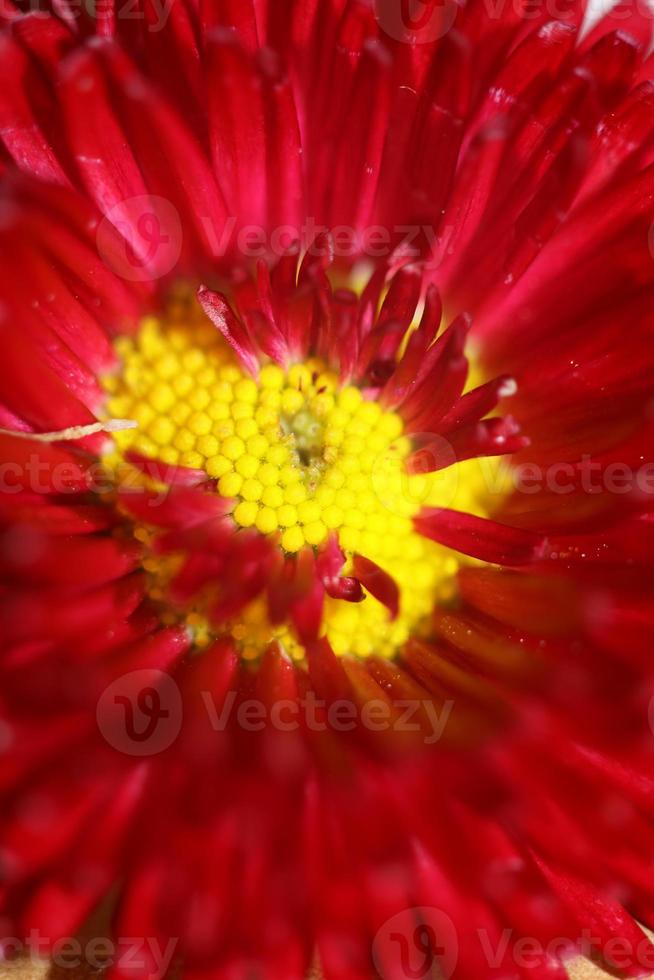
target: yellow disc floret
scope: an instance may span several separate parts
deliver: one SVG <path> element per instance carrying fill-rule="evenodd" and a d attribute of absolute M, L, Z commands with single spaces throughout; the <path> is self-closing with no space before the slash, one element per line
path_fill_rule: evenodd
<path fill-rule="evenodd" d="M 360 604 L 327 598 L 322 627 L 337 654 L 392 656 L 411 634 L 422 629 L 436 602 L 451 596 L 459 558 L 454 553 L 418 535 L 411 520 L 423 506 L 448 506 L 483 515 L 483 474 L 477 463 L 466 463 L 435 474 L 408 476 L 405 463 L 413 447 L 399 415 L 368 399 L 353 385 L 340 386 L 338 376 L 316 359 L 284 369 L 273 363 L 264 364 L 256 380 L 245 373 L 215 328 L 189 305 L 179 303 L 165 319 L 146 318 L 135 336 L 118 340 L 119 372 L 106 380 L 108 416 L 136 420 L 139 428 L 116 433 L 114 450 L 106 462 L 116 471 L 126 450 L 133 449 L 171 465 L 203 469 L 215 483 L 215 492 L 229 500 L 234 524 L 274 537 L 285 554 L 295 554 L 305 547 L 319 549 L 334 532 L 346 557 L 345 575 L 356 551 L 391 573 L 400 590 L 400 614 L 391 622 L 387 609 L 370 595 Z M 246 659 L 256 658 L 273 638 L 281 641 L 293 656 L 300 659 L 304 652 L 288 627 L 272 627 L 265 616 L 265 605 L 257 600 L 229 629 Z M 148 559 L 153 597 L 165 599 L 165 587 L 171 576 L 170 560 Z M 186 620 L 204 643 L 211 633 L 197 608 L 186 614 Z"/>

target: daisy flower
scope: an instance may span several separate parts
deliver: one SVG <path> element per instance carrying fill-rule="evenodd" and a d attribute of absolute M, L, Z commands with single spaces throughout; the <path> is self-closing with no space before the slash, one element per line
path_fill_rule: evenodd
<path fill-rule="evenodd" d="M 5 0 L 0 11 L 0 922 L 6 956 L 35 940 L 54 956 L 98 907 L 111 911 L 113 944 L 104 957 L 112 976 L 142 980 L 180 969 L 185 980 L 303 980 L 317 964 L 327 980 L 404 980 L 438 975 L 463 980 L 558 980 L 578 953 L 627 978 L 654 970 L 654 949 L 637 922 L 654 925 L 654 815 L 652 639 L 653 494 L 654 100 L 651 17 L 643 5 L 620 5 L 584 31 L 584 2 L 339 0 L 46 0 Z"/>

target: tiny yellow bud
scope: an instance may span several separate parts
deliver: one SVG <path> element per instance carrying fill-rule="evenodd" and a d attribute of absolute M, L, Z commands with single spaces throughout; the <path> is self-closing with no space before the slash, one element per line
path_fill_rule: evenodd
<path fill-rule="evenodd" d="M 305 542 L 305 538 L 301 529 L 296 526 L 288 529 L 284 532 L 281 539 L 281 543 L 284 550 L 290 553 L 296 553 L 301 549 Z"/>
<path fill-rule="evenodd" d="M 209 476 L 215 479 L 218 479 L 232 470 L 232 463 L 225 457 L 221 455 L 216 455 L 207 460 L 206 466 L 206 470 Z"/>
<path fill-rule="evenodd" d="M 239 437 L 235 436 L 228 436 L 223 442 L 221 449 L 222 453 L 229 459 L 235 461 L 245 452 L 245 445 Z"/>
<path fill-rule="evenodd" d="M 256 522 L 257 529 L 263 534 L 270 534 L 277 530 L 279 526 L 276 511 L 268 507 L 264 507 L 258 511 Z"/>
<path fill-rule="evenodd" d="M 277 508 L 282 506 L 284 502 L 284 494 L 282 489 L 278 486 L 266 486 L 262 495 L 262 501 L 265 505 L 273 508 Z"/>
<path fill-rule="evenodd" d="M 284 504 L 278 508 L 277 513 L 279 524 L 283 527 L 290 527 L 297 524 L 298 517 L 296 508 L 289 504 Z"/>
<path fill-rule="evenodd" d="M 236 471 L 246 478 L 253 478 L 259 468 L 259 460 L 247 453 L 243 455 L 236 461 L 235 466 Z"/>
<path fill-rule="evenodd" d="M 236 497 L 240 492 L 243 483 L 243 479 L 238 473 L 230 472 L 223 475 L 220 479 L 218 485 L 218 489 L 221 496 L 229 498 Z"/>
<path fill-rule="evenodd" d="M 251 527 L 255 525 L 256 520 L 258 513 L 258 505 L 254 502 L 245 501 L 238 504 L 233 513 L 234 520 L 242 527 Z"/>
<path fill-rule="evenodd" d="M 248 501 L 257 501 L 261 499 L 263 492 L 263 486 L 258 480 L 252 479 L 246 479 L 244 482 L 240 492 L 243 498 Z"/>

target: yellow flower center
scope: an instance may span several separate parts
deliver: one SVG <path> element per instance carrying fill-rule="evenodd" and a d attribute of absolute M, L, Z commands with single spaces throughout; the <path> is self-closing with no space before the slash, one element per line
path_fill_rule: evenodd
<path fill-rule="evenodd" d="M 265 364 L 256 380 L 244 372 L 215 328 L 194 307 L 181 303 L 171 308 L 165 319 L 147 317 L 134 337 L 121 337 L 115 344 L 122 365 L 117 373 L 104 379 L 109 417 L 136 420 L 139 428 L 116 432 L 113 452 L 105 460 L 115 472 L 123 464 L 123 455 L 129 448 L 170 465 L 203 469 L 215 483 L 217 493 L 231 501 L 234 524 L 274 537 L 283 551 L 292 554 L 307 546 L 319 548 L 334 531 L 347 560 L 343 573 L 348 574 L 354 553 L 361 553 L 392 575 L 400 590 L 400 613 L 392 622 L 386 607 L 369 594 L 361 604 L 326 598 L 322 630 L 338 654 L 393 656 L 412 633 L 424 631 L 435 603 L 451 598 L 460 556 L 416 533 L 411 519 L 424 506 L 447 506 L 484 515 L 484 478 L 478 463 L 464 463 L 430 475 L 408 475 L 404 464 L 413 447 L 399 415 L 366 398 L 356 386 L 340 386 L 338 376 L 317 359 L 294 365 L 286 371 L 272 363 Z M 256 659 L 273 639 L 279 640 L 293 657 L 301 660 L 305 652 L 289 626 L 272 626 L 267 619 L 265 603 L 257 599 L 228 629 L 246 659 Z M 166 586 L 177 567 L 171 559 L 151 556 L 144 562 L 150 576 L 151 595 L 165 604 Z M 168 620 L 183 618 L 194 631 L 198 645 L 206 644 L 214 636 L 199 605 L 182 613 L 169 611 Z M 152 535 L 151 528 L 135 527 L 135 536 L 147 544 Z"/>

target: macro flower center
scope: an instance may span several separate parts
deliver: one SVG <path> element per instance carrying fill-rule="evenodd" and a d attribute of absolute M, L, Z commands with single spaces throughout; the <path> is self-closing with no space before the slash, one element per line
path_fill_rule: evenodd
<path fill-rule="evenodd" d="M 426 630 L 435 602 L 450 599 L 460 556 L 418 534 L 412 520 L 423 506 L 450 504 L 481 514 L 482 475 L 465 464 L 427 475 L 407 473 L 406 462 L 414 448 L 399 414 L 385 409 L 354 384 L 342 384 L 334 370 L 316 358 L 284 368 L 269 361 L 255 378 L 245 372 L 215 327 L 192 305 L 171 307 L 165 318 L 147 317 L 136 334 L 116 341 L 119 371 L 104 379 L 109 417 L 135 420 L 139 427 L 115 433 L 114 447 L 106 462 L 114 469 L 124 464 L 124 454 L 131 450 L 167 465 L 205 471 L 213 491 L 226 501 L 229 517 L 238 530 L 252 529 L 273 540 L 284 556 L 294 556 L 307 547 L 318 553 L 334 535 L 346 559 L 343 575 L 351 571 L 354 556 L 360 553 L 392 577 L 399 591 L 399 613 L 392 618 L 388 608 L 370 593 L 360 603 L 326 597 L 321 628 L 337 654 L 393 656 L 412 634 Z M 290 624 L 270 624 L 264 602 L 257 597 L 227 627 L 245 659 L 256 659 L 274 639 L 298 660 L 305 652 Z M 151 596 L 168 608 L 167 592 L 178 566 L 174 557 L 146 556 Z M 215 636 L 205 617 L 206 598 L 184 609 L 166 608 L 166 619 L 187 622 L 201 646 Z M 152 536 L 149 527 L 138 525 L 133 533 L 147 548 Z"/>

